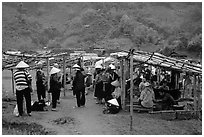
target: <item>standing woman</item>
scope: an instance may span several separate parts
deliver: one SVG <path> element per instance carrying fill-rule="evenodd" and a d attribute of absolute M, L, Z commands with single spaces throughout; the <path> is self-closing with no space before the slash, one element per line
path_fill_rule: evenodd
<path fill-rule="evenodd" d="M 95 85 L 96 83 L 95 88 L 94 96 L 97 97 L 97 101 L 96 104 L 102 104 L 102 100 L 104 97 L 103 84 L 102 77 L 103 71 L 101 68 L 100 71 L 99 69 L 95 79 Z"/>
<path fill-rule="evenodd" d="M 36 72 L 36 79 L 37 93 L 38 101 L 40 101 L 42 99 L 44 102 L 45 100 L 46 95 L 45 90 L 45 77 L 44 73 L 42 69 L 43 69 L 43 65 L 40 61 L 37 65 L 38 65 L 38 68 Z"/>
<path fill-rule="evenodd" d="M 77 103 L 77 107 L 84 107 L 85 105 L 85 81 L 84 83 L 85 79 L 84 81 L 85 76 L 82 74 L 81 69 L 79 65 L 75 64 L 73 67 L 75 74 L 75 76 L 73 80 L 73 91 L 76 95 Z"/>
<path fill-rule="evenodd" d="M 58 79 L 59 78 L 58 74 L 60 71 L 60 69 L 53 67 L 50 72 L 51 77 L 50 78 L 50 86 L 49 93 L 53 94 L 52 95 L 52 111 L 56 111 L 56 108 L 58 96 L 60 92 L 61 84 Z"/>
<path fill-rule="evenodd" d="M 23 112 L 23 97 L 25 97 L 26 103 L 27 112 L 28 116 L 31 116 L 31 91 L 29 87 L 30 82 L 31 84 L 32 78 L 28 71 L 26 71 L 26 68 L 30 67 L 29 66 L 29 65 L 22 61 L 18 63 L 16 67 L 17 69 L 17 70 L 14 74 L 14 78 L 16 86 L 16 93 L 17 103 L 19 114 L 19 116 L 22 116 Z"/>

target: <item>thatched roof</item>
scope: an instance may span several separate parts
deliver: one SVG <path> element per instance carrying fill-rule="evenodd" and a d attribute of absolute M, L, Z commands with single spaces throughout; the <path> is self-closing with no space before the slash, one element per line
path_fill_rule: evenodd
<path fill-rule="evenodd" d="M 134 62 L 137 62 L 149 64 L 149 65 L 158 66 L 174 70 L 185 72 L 190 72 L 200 74 L 202 74 L 202 66 L 200 64 L 196 64 L 185 62 L 181 60 L 165 56 L 159 53 L 152 53 L 141 51 L 134 51 L 133 54 L 133 58 Z M 112 53 L 111 56 L 114 56 L 118 58 L 123 58 L 129 56 L 129 53 L 127 52 L 118 52 L 116 53 Z"/>

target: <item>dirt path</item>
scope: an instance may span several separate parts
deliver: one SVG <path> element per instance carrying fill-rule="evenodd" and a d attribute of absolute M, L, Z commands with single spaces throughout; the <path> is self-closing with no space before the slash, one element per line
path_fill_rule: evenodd
<path fill-rule="evenodd" d="M 73 108 L 76 104 L 76 98 L 75 98 L 70 94 L 72 93 L 67 93 L 66 97 L 61 96 L 61 102 L 57 107 L 57 111 L 55 112 L 51 111 L 43 112 L 32 112 L 33 114 L 32 119 L 34 118 L 38 123 L 42 125 L 46 128 L 52 131 L 53 131 L 57 132 L 55 133 L 61 135 L 73 134 L 94 135 L 105 135 L 116 134 L 111 127 L 107 124 L 105 118 L 107 117 L 102 113 L 103 107 L 103 105 L 101 105 L 95 104 L 95 99 L 94 99 L 92 94 L 87 95 L 86 98 L 86 107 L 82 108 Z M 66 122 L 64 121 L 66 118 Z M 57 122 L 53 121 L 58 121 L 58 124 Z"/>
<path fill-rule="evenodd" d="M 49 134 L 66 135 L 139 135 L 177 135 L 202 134 L 202 122 L 194 119 L 188 120 L 175 120 L 169 121 L 162 119 L 160 115 L 157 116 L 145 113 L 134 113 L 133 120 L 133 131 L 129 131 L 130 127 L 130 119 L 129 112 L 125 112 L 123 111 L 117 114 L 102 114 L 103 105 L 95 104 L 95 100 L 93 97 L 92 92 L 86 96 L 86 107 L 82 108 L 73 108 L 76 104 L 76 98 L 73 97 L 71 91 L 67 91 L 65 98 L 62 94 L 61 99 L 61 103 L 57 107 L 58 111 L 54 112 L 50 110 L 42 112 L 32 112 L 32 117 L 23 116 L 21 118 L 13 116 L 12 112 L 15 104 L 15 102 L 3 102 L 3 109 L 2 118 L 7 121 L 11 123 L 21 122 L 32 123 L 36 123 L 43 126 L 47 131 L 52 132 Z"/>

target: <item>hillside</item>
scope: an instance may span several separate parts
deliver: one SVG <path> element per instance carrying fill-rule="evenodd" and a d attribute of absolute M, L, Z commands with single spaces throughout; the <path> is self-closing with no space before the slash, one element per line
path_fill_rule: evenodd
<path fill-rule="evenodd" d="M 80 48 L 86 49 L 103 48 L 110 50 L 124 49 L 126 50 L 132 47 L 143 50 L 150 51 L 159 51 L 164 54 L 168 55 L 172 51 L 186 51 L 189 55 L 192 53 L 201 56 L 202 48 L 202 3 L 139 3 L 87 3 L 89 2 L 83 3 L 36 3 L 32 2 L 14 3 L 8 3 L 4 2 L 2 5 L 2 46 L 3 50 L 13 49 L 30 50 L 40 49 L 44 47 L 59 49 Z"/>

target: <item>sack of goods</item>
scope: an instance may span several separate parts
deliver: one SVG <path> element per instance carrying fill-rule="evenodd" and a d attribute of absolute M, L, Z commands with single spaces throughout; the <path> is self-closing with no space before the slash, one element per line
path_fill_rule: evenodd
<path fill-rule="evenodd" d="M 34 111 L 45 111 L 46 109 L 44 108 L 48 105 L 46 105 L 44 100 L 42 100 L 38 101 L 40 102 L 36 101 L 31 105 L 31 110 Z"/>

